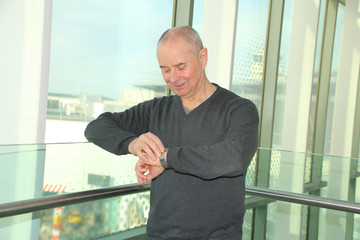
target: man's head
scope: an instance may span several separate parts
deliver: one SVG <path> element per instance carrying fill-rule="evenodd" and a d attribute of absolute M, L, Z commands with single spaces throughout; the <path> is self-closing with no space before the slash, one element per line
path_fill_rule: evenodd
<path fill-rule="evenodd" d="M 158 45 L 163 42 L 165 42 L 169 40 L 173 40 L 175 38 L 181 38 L 185 40 L 193 49 L 195 55 L 198 56 L 199 53 L 202 48 L 203 50 L 203 44 L 201 39 L 199 35 L 196 30 L 195 30 L 191 27 L 187 26 L 183 26 L 181 27 L 177 27 L 171 28 L 164 32 L 160 38 L 158 42 Z"/>
<path fill-rule="evenodd" d="M 162 35 L 158 43 L 157 51 L 157 55 L 163 77 L 170 89 L 177 95 L 184 98 L 191 97 L 195 97 L 205 85 L 208 81 L 205 74 L 205 69 L 207 62 L 207 49 L 203 47 L 202 42 L 197 32 L 192 27 L 176 27 L 168 30 Z"/>

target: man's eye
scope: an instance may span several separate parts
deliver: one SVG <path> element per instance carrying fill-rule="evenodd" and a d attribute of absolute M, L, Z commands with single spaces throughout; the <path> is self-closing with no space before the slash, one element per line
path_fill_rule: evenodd
<path fill-rule="evenodd" d="M 163 74 L 164 73 L 167 73 L 171 71 L 168 69 L 162 69 Z"/>

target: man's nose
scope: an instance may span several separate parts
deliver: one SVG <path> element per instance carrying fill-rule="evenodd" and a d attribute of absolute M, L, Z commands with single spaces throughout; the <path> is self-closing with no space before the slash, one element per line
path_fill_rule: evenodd
<path fill-rule="evenodd" d="M 175 71 L 171 71 L 170 78 L 170 82 L 176 82 L 179 78 L 179 76 L 177 72 L 176 73 L 176 69 Z"/>

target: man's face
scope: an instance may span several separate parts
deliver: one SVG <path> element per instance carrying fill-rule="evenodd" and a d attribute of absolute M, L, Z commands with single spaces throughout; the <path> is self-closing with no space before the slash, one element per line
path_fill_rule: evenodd
<path fill-rule="evenodd" d="M 186 41 L 181 38 L 169 39 L 164 42 L 159 43 L 157 51 L 157 56 L 163 77 L 169 88 L 177 95 L 183 98 L 194 97 L 198 92 L 205 82 L 204 69 L 206 65 L 207 55 L 206 49 L 202 49 L 197 56 L 193 49 Z"/>

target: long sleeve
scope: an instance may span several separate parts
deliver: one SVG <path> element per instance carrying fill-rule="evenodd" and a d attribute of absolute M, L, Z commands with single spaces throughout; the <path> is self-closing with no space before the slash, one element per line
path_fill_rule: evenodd
<path fill-rule="evenodd" d="M 123 112 L 115 113 L 106 112 L 102 114 L 96 119 L 89 123 L 85 130 L 84 134 L 88 141 L 92 142 L 96 145 L 112 153 L 119 155 L 128 154 L 128 146 L 131 141 L 143 133 L 147 132 L 149 117 L 149 108 L 151 105 L 151 100 L 137 105 Z"/>

